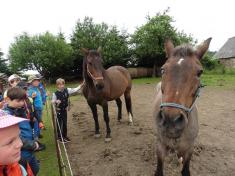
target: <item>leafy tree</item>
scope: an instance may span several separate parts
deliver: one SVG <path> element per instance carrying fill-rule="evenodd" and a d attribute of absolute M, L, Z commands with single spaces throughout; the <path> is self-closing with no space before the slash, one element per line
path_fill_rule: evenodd
<path fill-rule="evenodd" d="M 58 37 L 53 35 L 48 32 L 34 36 L 30 36 L 26 33 L 16 37 L 15 41 L 10 47 L 9 54 L 10 66 L 13 71 L 17 71 L 27 69 L 35 69 L 41 74 L 47 78 L 52 77 L 59 76 L 65 74 L 70 71 L 70 67 L 73 65 L 72 54 L 73 51 L 71 46 L 67 44 L 63 37 L 59 33 Z"/>
<path fill-rule="evenodd" d="M 218 59 L 214 58 L 214 56 L 215 52 L 208 51 L 205 55 L 201 61 L 202 64 L 204 69 L 208 70 L 212 70 L 219 66 L 220 65 Z"/>
<path fill-rule="evenodd" d="M 175 45 L 178 45 L 182 43 L 192 42 L 193 41 L 192 37 L 187 35 L 182 31 L 177 31 L 177 29 L 171 24 L 174 22 L 172 17 L 168 15 L 169 9 L 167 9 L 162 13 L 158 13 L 153 17 L 147 16 L 147 23 L 138 28 L 137 29 L 132 36 L 131 42 L 132 44 L 133 51 L 135 58 L 137 58 L 132 64 L 139 66 L 144 66 L 151 67 L 154 65 L 160 66 L 165 63 L 164 43 L 166 39 L 171 39 Z"/>
<path fill-rule="evenodd" d="M 74 55 L 76 66 L 80 66 L 80 68 L 77 67 L 77 72 L 81 71 L 83 56 L 80 50 L 82 47 L 90 49 L 97 49 L 100 45 L 102 48 L 102 55 L 104 66 L 107 67 L 113 65 L 126 65 L 127 62 L 130 55 L 129 53 L 128 46 L 128 36 L 125 32 L 121 33 L 118 30 L 116 26 L 111 26 L 111 27 L 104 23 L 98 24 L 94 23 L 92 18 L 86 17 L 85 17 L 83 22 L 78 21 L 73 32 L 71 39 L 71 44 L 74 50 Z"/>
<path fill-rule="evenodd" d="M 6 61 L 8 60 L 3 57 L 3 51 L 2 53 L 0 49 L 0 72 L 3 73 L 7 74 L 8 76 L 10 73 L 10 71 L 8 67 Z"/>

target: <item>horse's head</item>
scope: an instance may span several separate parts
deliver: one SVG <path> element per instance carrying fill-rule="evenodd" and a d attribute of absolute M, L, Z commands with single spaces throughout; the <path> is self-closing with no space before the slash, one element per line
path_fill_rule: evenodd
<path fill-rule="evenodd" d="M 104 82 L 103 73 L 104 69 L 102 65 L 101 50 L 100 46 L 97 50 L 89 50 L 82 48 L 82 52 L 84 53 L 85 57 L 84 61 L 83 62 L 83 71 L 85 79 L 87 79 L 92 80 L 97 90 L 102 90 L 104 86 Z"/>
<path fill-rule="evenodd" d="M 166 63 L 161 67 L 162 79 L 161 89 L 162 93 L 162 101 L 160 106 L 161 108 L 158 117 L 159 124 L 162 130 L 164 130 L 167 136 L 171 138 L 176 138 L 180 137 L 183 131 L 188 123 L 188 118 L 191 111 L 196 98 L 198 96 L 198 92 L 201 85 L 200 82 L 200 77 L 203 71 L 200 61 L 207 50 L 210 44 L 211 38 L 209 38 L 200 45 L 195 50 L 189 45 L 182 45 L 175 48 L 174 47 L 173 43 L 169 40 L 165 42 L 165 48 L 167 59 Z"/>

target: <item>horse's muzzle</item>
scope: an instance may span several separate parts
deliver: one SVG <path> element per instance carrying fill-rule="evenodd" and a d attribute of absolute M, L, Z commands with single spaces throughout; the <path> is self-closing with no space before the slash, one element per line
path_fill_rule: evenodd
<path fill-rule="evenodd" d="M 157 120 L 158 126 L 162 129 L 160 130 L 164 131 L 165 135 L 170 138 L 176 138 L 180 137 L 187 123 L 187 118 L 183 113 L 179 113 L 178 115 L 171 116 L 163 111 L 160 111 L 158 115 Z"/>
<path fill-rule="evenodd" d="M 101 83 L 97 83 L 95 86 L 98 91 L 102 90 L 104 88 L 104 84 Z"/>

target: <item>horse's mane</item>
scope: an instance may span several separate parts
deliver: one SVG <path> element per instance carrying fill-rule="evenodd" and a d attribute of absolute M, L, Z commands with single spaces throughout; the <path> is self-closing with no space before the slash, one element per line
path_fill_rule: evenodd
<path fill-rule="evenodd" d="M 184 58 L 189 57 L 195 54 L 195 52 L 191 45 L 187 44 L 183 44 L 185 45 L 181 45 L 175 48 L 172 55 L 175 57 L 178 57 L 176 58 L 180 57 Z"/>

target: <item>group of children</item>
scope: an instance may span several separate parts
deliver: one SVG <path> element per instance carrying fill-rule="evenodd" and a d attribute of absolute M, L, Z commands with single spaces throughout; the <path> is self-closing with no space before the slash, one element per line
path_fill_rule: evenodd
<path fill-rule="evenodd" d="M 2 106 L 0 110 L 0 176 L 10 175 L 19 176 L 23 175 L 34 176 L 38 174 L 39 170 L 39 162 L 35 156 L 35 151 L 40 151 L 45 149 L 45 145 L 39 142 L 39 138 L 42 138 L 41 130 L 46 128 L 45 127 L 42 120 L 43 106 L 45 105 L 47 96 L 46 92 L 41 81 L 41 77 L 34 75 L 29 77 L 28 82 L 21 81 L 18 75 L 14 74 L 9 77 L 8 80 L 10 88 L 5 91 Z M 79 91 L 82 85 L 81 85 L 76 88 L 65 88 L 65 82 L 62 78 L 56 80 L 57 89 L 52 96 L 52 103 L 54 103 L 56 107 L 57 118 L 58 122 L 57 128 L 58 134 L 58 140 L 61 142 L 71 142 L 67 134 L 67 113 L 69 102 L 69 95 Z M 3 150 L 7 147 L 7 151 Z"/>

